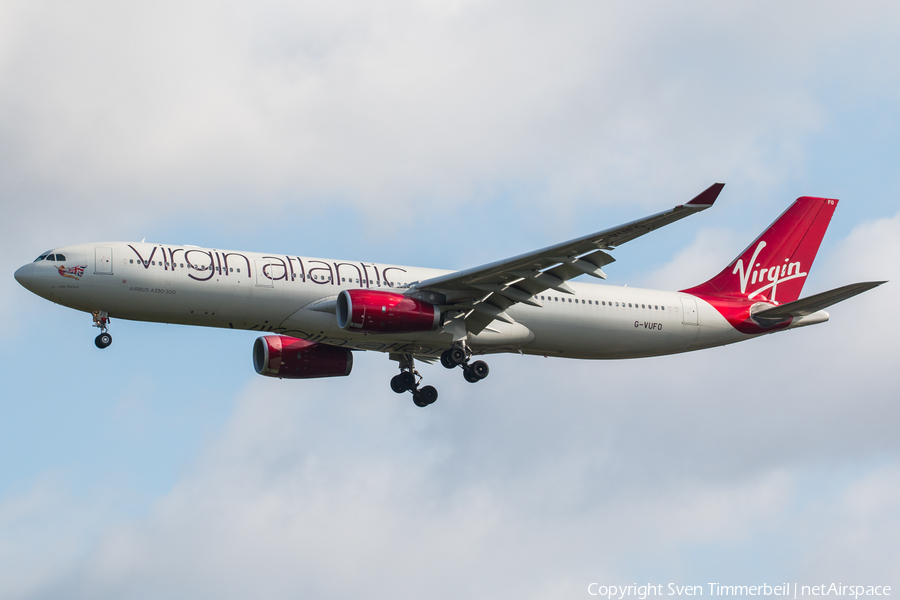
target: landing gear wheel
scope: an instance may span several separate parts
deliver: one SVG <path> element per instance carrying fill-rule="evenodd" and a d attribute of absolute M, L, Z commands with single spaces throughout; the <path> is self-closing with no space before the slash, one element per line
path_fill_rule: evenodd
<path fill-rule="evenodd" d="M 112 336 L 108 333 L 104 332 L 99 335 L 95 338 L 95 344 L 99 349 L 104 349 L 111 345 L 112 341 Z"/>
<path fill-rule="evenodd" d="M 438 391 L 432 386 L 425 386 L 420 389 L 413 392 L 413 400 L 415 405 L 419 407 L 425 407 L 435 402 L 438 397 Z"/>
<path fill-rule="evenodd" d="M 441 365 L 448 369 L 452 369 L 457 365 L 450 361 L 449 355 L 450 349 L 441 354 L 440 359 Z"/>
<path fill-rule="evenodd" d="M 463 367 L 464 371 L 464 379 L 471 383 L 475 383 L 485 378 L 489 373 L 489 368 L 486 362 L 479 360 Z"/>
<path fill-rule="evenodd" d="M 396 378 L 398 382 L 398 386 L 403 388 L 403 392 L 404 391 L 414 390 L 416 386 L 416 379 L 412 372 L 405 371 L 397 375 Z"/>
<path fill-rule="evenodd" d="M 399 394 L 408 391 L 401 380 L 401 374 L 398 374 L 391 379 L 390 384 L 391 388 L 394 392 Z"/>
<path fill-rule="evenodd" d="M 466 351 L 462 347 L 458 346 L 454 346 L 447 351 L 445 353 L 448 363 L 452 363 L 454 366 L 462 364 L 466 362 L 467 358 Z"/>
<path fill-rule="evenodd" d="M 479 360 L 474 362 L 470 364 L 470 369 L 473 375 L 479 380 L 483 379 L 487 377 L 489 373 L 489 368 L 486 362 Z"/>

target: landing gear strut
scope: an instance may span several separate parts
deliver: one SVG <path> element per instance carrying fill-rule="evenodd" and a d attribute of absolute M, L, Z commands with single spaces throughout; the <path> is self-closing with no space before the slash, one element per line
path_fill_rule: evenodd
<path fill-rule="evenodd" d="M 108 314 L 103 311 L 93 311 L 92 314 L 94 322 L 93 326 L 100 328 L 101 332 L 95 339 L 95 344 L 99 349 L 104 349 L 111 345 L 112 341 L 112 337 L 108 332 L 108 324 L 110 320 Z"/>
<path fill-rule="evenodd" d="M 440 358 L 441 364 L 446 368 L 451 369 L 460 366 L 463 370 L 465 380 L 471 383 L 475 383 L 487 377 L 489 373 L 489 367 L 484 361 L 480 360 L 469 363 L 471 353 L 466 346 L 456 345 L 445 351 Z"/>
<path fill-rule="evenodd" d="M 438 397 L 438 391 L 432 386 L 418 387 L 422 380 L 422 376 L 415 370 L 413 357 L 409 354 L 391 355 L 391 358 L 399 362 L 401 373 L 393 377 L 390 383 L 392 390 L 396 393 L 403 393 L 408 391 L 412 393 L 414 404 L 419 407 L 425 407 L 435 402 Z"/>

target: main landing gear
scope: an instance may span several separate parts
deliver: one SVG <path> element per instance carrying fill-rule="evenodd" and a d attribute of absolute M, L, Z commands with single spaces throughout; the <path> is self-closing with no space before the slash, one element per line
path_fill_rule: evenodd
<path fill-rule="evenodd" d="M 93 326 L 100 328 L 101 332 L 95 339 L 95 344 L 99 349 L 104 349 L 111 345 L 112 341 L 112 337 L 108 332 L 108 324 L 110 321 L 108 314 L 103 311 L 93 311 L 92 314 L 94 322 Z"/>
<path fill-rule="evenodd" d="M 422 376 L 414 369 L 414 361 L 412 355 L 404 354 L 393 358 L 399 362 L 401 373 L 393 377 L 390 383 L 392 390 L 396 393 L 403 393 L 408 391 L 412 393 L 414 404 L 419 407 L 425 407 L 435 402 L 438 397 L 438 391 L 432 386 L 418 387 L 422 380 Z"/>
<path fill-rule="evenodd" d="M 463 370 L 465 380 L 471 383 L 475 383 L 487 377 L 489 373 L 489 368 L 486 362 L 479 360 L 470 363 L 469 361 L 471 354 L 465 346 L 458 345 L 452 347 L 444 352 L 440 358 L 441 364 L 446 368 L 450 369 L 460 366 Z"/>
<path fill-rule="evenodd" d="M 425 407 L 435 402 L 438 397 L 438 392 L 432 385 L 419 387 L 422 381 L 422 376 L 414 367 L 414 360 L 412 354 L 391 354 L 390 359 L 398 361 L 401 372 L 392 378 L 390 384 L 393 391 L 397 393 L 411 392 L 413 396 L 413 401 L 416 406 Z M 471 383 L 475 383 L 487 377 L 489 373 L 489 367 L 484 361 L 478 360 L 470 363 L 471 353 L 465 345 L 456 345 L 441 354 L 440 363 L 449 370 L 458 366 L 463 369 L 464 378 Z"/>

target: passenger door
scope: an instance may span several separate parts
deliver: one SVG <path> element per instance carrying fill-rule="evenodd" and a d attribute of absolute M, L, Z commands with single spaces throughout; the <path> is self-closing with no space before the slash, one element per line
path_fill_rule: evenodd
<path fill-rule="evenodd" d="M 112 249 L 108 247 L 95 247 L 95 274 L 113 274 L 112 261 Z"/>

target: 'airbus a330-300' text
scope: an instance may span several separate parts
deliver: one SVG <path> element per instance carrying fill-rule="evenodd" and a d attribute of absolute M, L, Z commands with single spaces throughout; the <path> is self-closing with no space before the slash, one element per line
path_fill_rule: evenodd
<path fill-rule="evenodd" d="M 252 354 L 255 371 L 265 376 L 294 379 L 349 375 L 352 367 L 352 351 L 382 351 L 399 364 L 400 372 L 390 382 L 395 393 L 411 392 L 416 406 L 427 406 L 438 398 L 434 386 L 424 386 L 414 361 L 439 362 L 447 368 L 460 367 L 467 381 L 474 383 L 488 376 L 488 365 L 476 356 L 505 352 L 584 359 L 613 359 L 666 355 L 733 343 L 765 334 L 825 322 L 829 317 L 823 309 L 883 283 L 856 283 L 800 299 L 801 290 L 837 204 L 835 199 L 800 197 L 767 230 L 719 274 L 703 284 L 676 292 L 570 282 L 583 274 L 606 280 L 603 268 L 614 260 L 609 251 L 649 232 L 711 207 L 724 186 L 716 183 L 690 201 L 659 214 L 511 258 L 460 271 L 158 244 L 115 242 L 76 245 L 50 250 L 16 271 L 15 277 L 25 288 L 49 300 L 91 314 L 100 332 L 94 343 L 101 349 L 110 345 L 109 318 L 252 330 L 268 333 L 255 341 Z"/>

